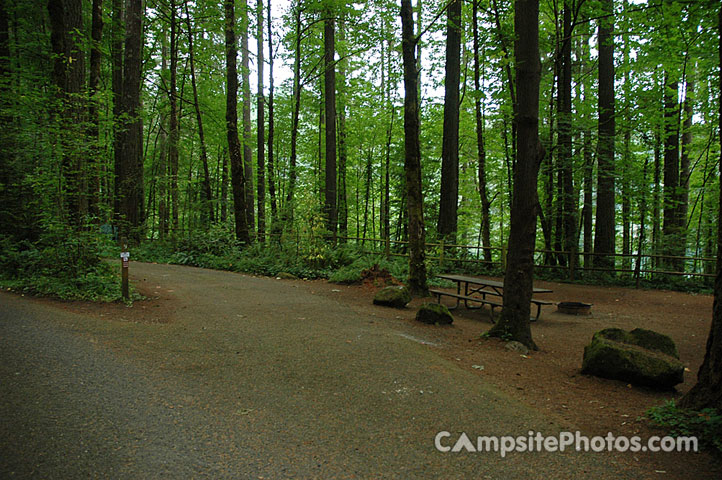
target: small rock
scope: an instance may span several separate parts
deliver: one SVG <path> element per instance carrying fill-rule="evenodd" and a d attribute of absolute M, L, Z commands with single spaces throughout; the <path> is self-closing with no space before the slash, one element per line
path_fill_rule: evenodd
<path fill-rule="evenodd" d="M 523 355 L 527 355 L 529 353 L 529 349 L 523 344 L 517 341 L 510 341 L 505 345 L 505 349 L 509 351 L 516 352 L 517 352 Z"/>
<path fill-rule="evenodd" d="M 372 302 L 376 305 L 386 306 L 398 308 L 404 308 L 407 303 L 411 301 L 411 296 L 408 290 L 405 286 L 390 286 L 382 289 L 377 292 Z"/>
<path fill-rule="evenodd" d="M 447 325 L 453 323 L 453 317 L 446 306 L 435 303 L 426 303 L 421 306 L 416 316 L 416 320 L 423 323 L 432 324 Z"/>
<path fill-rule="evenodd" d="M 276 278 L 279 279 L 292 280 L 296 280 L 299 278 L 298 277 L 290 273 L 286 272 L 281 272 L 277 274 Z"/>

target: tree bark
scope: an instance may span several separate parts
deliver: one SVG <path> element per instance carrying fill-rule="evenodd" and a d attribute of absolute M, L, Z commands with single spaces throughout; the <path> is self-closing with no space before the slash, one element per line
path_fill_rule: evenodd
<path fill-rule="evenodd" d="M 234 204 L 235 232 L 238 241 L 245 244 L 250 244 L 250 237 L 246 213 L 246 205 L 245 182 L 237 123 L 237 93 L 238 87 L 237 66 L 237 51 L 235 29 L 235 21 L 234 0 L 224 0 L 225 16 L 226 77 L 226 123 L 227 137 L 231 167 L 231 178 Z"/>
<path fill-rule="evenodd" d="M 602 255 L 595 257 L 594 266 L 600 268 L 613 268 L 615 263 L 614 255 L 615 249 L 615 171 L 614 163 L 615 123 L 614 72 L 614 33 L 613 0 L 602 0 L 603 11 L 607 16 L 599 20 L 598 34 L 599 40 L 599 66 L 598 111 L 599 109 L 597 156 L 598 161 L 597 182 L 597 203 L 594 248 L 595 253 Z"/>
<path fill-rule="evenodd" d="M 302 8 L 299 1 L 294 7 L 295 34 L 294 43 L 294 62 L 293 85 L 293 101 L 291 139 L 289 166 L 289 177 L 288 186 L 284 208 L 283 218 L 284 227 L 290 229 L 293 227 L 294 213 L 295 189 L 297 178 L 297 141 L 299 125 L 301 86 L 300 72 L 301 60 L 301 26 Z"/>
<path fill-rule="evenodd" d="M 327 223 L 326 227 L 334 244 L 336 242 L 338 221 L 337 198 L 337 163 L 336 140 L 336 90 L 335 67 L 335 20 L 331 11 L 327 9 L 324 24 L 324 59 L 325 73 L 324 78 L 326 126 L 325 139 L 325 190 L 324 213 Z"/>
<path fill-rule="evenodd" d="M 101 147 L 99 135 L 99 100 L 96 96 L 99 90 L 101 78 L 101 61 L 102 57 L 101 46 L 103 25 L 102 14 L 102 0 L 93 0 L 92 4 L 91 31 L 90 71 L 88 87 L 89 104 L 88 109 L 89 123 L 88 134 L 91 144 L 89 158 L 90 166 L 89 171 L 90 175 L 88 197 L 88 210 L 96 219 L 100 214 L 99 206 L 100 200 L 101 154 Z"/>
<path fill-rule="evenodd" d="M 243 104 L 242 108 L 243 122 L 243 162 L 246 200 L 246 213 L 249 232 L 252 235 L 255 230 L 254 199 L 253 188 L 253 172 L 251 126 L 251 102 L 250 79 L 250 55 L 248 46 L 249 38 L 249 17 L 247 0 L 241 0 L 241 52 L 242 66 L 241 70 L 242 84 L 242 100 Z"/>
<path fill-rule="evenodd" d="M 654 182 L 652 198 L 652 218 L 653 222 L 652 231 L 652 238 L 653 252 L 656 256 L 662 253 L 661 242 L 661 226 L 660 222 L 661 196 L 661 189 L 662 165 L 661 140 L 658 126 L 654 134 Z M 659 264 L 658 258 L 653 258 L 653 267 L 657 267 Z"/>
<path fill-rule="evenodd" d="M 530 309 L 533 287 L 534 251 L 536 235 L 536 196 L 538 172 L 544 153 L 538 134 L 539 86 L 541 71 L 539 52 L 539 0 L 515 0 L 515 31 L 517 35 L 514 48 L 515 56 L 517 95 L 517 106 L 515 110 L 517 121 L 516 165 L 514 171 L 514 185 L 506 270 L 504 282 L 503 309 L 497 324 L 489 331 L 489 335 L 517 340 L 535 351 L 537 347 L 532 338 L 530 326 Z"/>
<path fill-rule="evenodd" d="M 584 176 L 583 181 L 584 187 L 582 218 L 584 232 L 583 241 L 583 249 L 586 254 L 584 258 L 584 267 L 588 268 L 593 266 L 593 257 L 591 253 L 593 250 L 593 182 L 594 160 L 592 149 L 591 131 L 585 130 L 583 133 L 583 146 Z"/>
<path fill-rule="evenodd" d="M 225 224 L 227 217 L 227 207 L 228 185 L 228 154 L 227 147 L 224 147 L 222 151 L 221 181 L 220 204 L 220 215 L 221 223 Z"/>
<path fill-rule="evenodd" d="M 576 253 L 578 249 L 577 216 L 577 196 L 574 186 L 573 176 L 574 164 L 572 144 L 572 35 L 572 0 L 565 0 L 563 14 L 563 35 L 560 52 L 561 56 L 561 63 L 558 93 L 559 97 L 558 126 L 559 159 L 560 163 L 562 195 L 561 201 L 562 207 L 563 245 L 564 251 L 569 252 L 569 260 L 572 265 L 577 265 Z"/>
<path fill-rule="evenodd" d="M 346 56 L 346 48 L 345 23 L 342 18 L 339 22 L 339 52 L 340 58 L 339 65 L 338 98 L 337 96 L 338 112 L 338 188 L 337 196 L 338 200 L 338 222 L 339 236 L 346 237 L 348 233 L 348 213 L 347 190 L 347 158 L 346 135 L 346 95 L 347 91 L 346 82 L 347 63 Z"/>
<path fill-rule="evenodd" d="M 158 170 L 158 231 L 160 240 L 165 240 L 168 233 L 168 226 L 169 222 L 167 194 L 168 188 L 168 124 L 167 126 L 168 117 L 166 109 L 162 108 L 162 112 L 159 122 L 159 146 L 160 150 Z M 168 94 L 166 80 L 168 76 L 168 53 L 167 31 L 164 24 L 161 34 L 161 71 L 162 85 Z"/>
<path fill-rule="evenodd" d="M 682 255 L 679 238 L 681 234 L 678 218 L 679 205 L 677 201 L 680 181 L 679 174 L 679 118 L 678 83 L 669 72 L 666 72 L 664 86 L 664 140 L 663 195 L 663 221 L 662 230 L 664 250 L 664 254 L 672 256 Z M 668 269 L 678 270 L 680 266 L 679 260 L 669 259 L 665 262 Z"/>
<path fill-rule="evenodd" d="M 266 226 L 266 220 L 265 205 L 266 201 L 265 188 L 265 110 L 264 81 L 263 22 L 263 0 L 257 0 L 257 7 L 256 11 L 257 17 L 257 83 L 258 87 L 257 94 L 257 186 L 257 204 L 258 238 L 260 242 L 265 242 Z"/>
<path fill-rule="evenodd" d="M 125 119 L 120 138 L 122 165 L 122 175 L 120 179 L 121 205 L 121 235 L 136 243 L 140 243 L 142 235 L 144 193 L 142 145 L 142 124 L 140 94 L 141 94 L 143 33 L 142 24 L 143 15 L 142 0 L 126 0 L 126 29 L 123 72 L 123 92 L 121 104 L 121 117 Z"/>
<path fill-rule="evenodd" d="M 404 141 L 405 155 L 404 168 L 405 172 L 408 224 L 409 258 L 409 268 L 408 287 L 413 294 L 425 295 L 428 291 L 425 261 L 425 234 L 423 212 L 423 203 L 421 175 L 421 161 L 419 137 L 419 117 L 418 74 L 415 55 L 415 48 L 418 40 L 414 35 L 413 13 L 410 0 L 402 0 L 401 5 L 402 39 L 402 51 L 404 70 L 404 87 L 405 91 L 404 110 L 404 125 L 405 137 Z"/>
<path fill-rule="evenodd" d="M 178 44 L 177 21 L 177 9 L 175 0 L 170 0 L 170 78 L 169 99 L 170 107 L 169 130 L 169 152 L 168 156 L 170 173 L 171 219 L 172 235 L 176 238 L 179 234 L 179 212 L 180 204 L 178 179 L 179 169 L 179 154 L 178 150 L 179 132 L 179 113 L 177 89 Z"/>
<path fill-rule="evenodd" d="M 271 8 L 271 0 L 267 0 L 267 17 L 269 61 L 269 85 L 268 118 L 268 161 L 267 165 L 268 173 L 268 189 L 270 198 L 271 214 L 271 233 L 275 234 L 279 233 L 278 228 L 280 224 L 277 211 L 277 203 L 275 182 L 274 149 L 274 100 L 274 61 Z"/>
<path fill-rule="evenodd" d="M 446 51 L 445 62 L 445 86 L 442 149 L 441 180 L 441 192 L 437 230 L 440 238 L 446 238 L 447 242 L 455 243 L 457 224 L 459 162 L 459 93 L 460 71 L 461 19 L 461 0 L 451 0 L 448 6 L 447 13 Z"/>
<path fill-rule="evenodd" d="M 86 110 L 81 94 L 85 84 L 85 54 L 82 50 L 82 40 L 77 33 L 83 31 L 82 0 L 52 0 L 47 3 L 50 17 L 51 37 L 51 46 L 54 54 L 53 77 L 56 88 L 58 103 L 58 115 L 64 125 L 60 132 L 62 178 L 64 183 L 64 192 L 61 209 L 72 225 L 78 225 L 88 210 L 86 191 L 84 142 L 78 140 L 78 135 L 84 135 L 88 132 L 79 133 L 79 129 L 84 123 Z"/>
<path fill-rule="evenodd" d="M 479 0 L 472 0 L 472 10 L 473 44 L 474 58 L 474 80 L 476 95 L 474 104 L 475 104 L 476 135 L 477 145 L 478 171 L 479 192 L 481 203 L 481 234 L 484 259 L 488 262 L 492 262 L 490 235 L 490 204 L 487 191 L 486 168 L 486 154 L 484 138 L 484 122 L 481 105 L 481 96 L 482 90 L 480 80 L 481 65 L 480 64 L 480 48 L 478 21 L 478 6 Z"/>
<path fill-rule="evenodd" d="M 688 71 L 685 83 L 685 88 L 686 92 L 683 110 L 684 114 L 681 143 L 680 172 L 679 207 L 678 216 L 679 226 L 681 230 L 681 245 L 686 251 L 686 237 L 688 220 L 690 179 L 691 172 L 690 167 L 690 151 L 692 147 L 693 137 L 692 131 L 695 99 L 694 96 L 695 84 L 694 77 L 694 68 L 692 71 Z"/>
<path fill-rule="evenodd" d="M 113 202 L 114 222 L 116 226 L 119 224 L 121 211 L 120 197 L 120 179 L 122 175 L 121 138 L 121 128 L 120 120 L 123 80 L 123 49 L 124 27 L 123 18 L 124 0 L 112 0 L 112 29 L 111 46 L 112 68 L 113 118 L 113 145 L 114 163 Z"/>

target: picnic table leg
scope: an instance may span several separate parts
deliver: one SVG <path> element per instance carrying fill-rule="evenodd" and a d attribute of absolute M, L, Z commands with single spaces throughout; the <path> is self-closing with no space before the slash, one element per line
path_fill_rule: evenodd
<path fill-rule="evenodd" d="M 539 302 L 537 305 L 536 303 L 537 309 L 536 316 L 530 319 L 530 321 L 536 321 L 539 319 L 541 311 L 541 305 Z"/>
<path fill-rule="evenodd" d="M 460 295 L 460 292 L 461 282 L 457 282 L 457 295 Z M 454 308 L 454 309 L 458 308 L 460 303 L 460 300 L 457 296 L 456 301 L 456 305 Z M 465 304 L 466 306 L 466 303 Z"/>
<path fill-rule="evenodd" d="M 478 307 L 469 306 L 468 302 L 465 298 L 464 302 L 467 309 L 476 309 L 483 308 L 483 303 Z M 469 288 L 469 283 L 465 281 L 464 296 L 468 296 L 470 295 Z M 481 297 L 485 299 L 485 296 Z"/>
<path fill-rule="evenodd" d="M 450 307 L 451 306 L 447 307 L 449 310 L 455 310 L 459 305 L 459 299 L 457 298 L 456 306 Z M 441 304 L 441 294 L 438 294 L 434 293 L 434 294 L 437 298 L 437 303 L 440 304 Z"/>

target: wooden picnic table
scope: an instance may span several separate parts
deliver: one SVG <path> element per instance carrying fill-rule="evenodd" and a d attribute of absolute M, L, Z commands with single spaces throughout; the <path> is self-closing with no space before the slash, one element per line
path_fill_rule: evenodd
<path fill-rule="evenodd" d="M 504 283 L 486 278 L 462 275 L 448 274 L 442 274 L 436 276 L 456 283 L 457 289 L 456 295 L 439 290 L 429 290 L 432 294 L 436 295 L 439 302 L 441 301 L 441 296 L 448 296 L 456 298 L 456 305 L 452 309 L 458 308 L 460 301 L 463 300 L 466 307 L 471 309 L 478 308 L 482 308 L 485 304 L 489 305 L 492 311 L 492 320 L 493 316 L 494 308 L 502 306 L 502 302 L 498 300 L 487 298 L 487 294 L 493 297 L 502 297 L 503 293 Z M 548 305 L 553 302 L 532 298 L 531 302 L 537 306 L 536 316 L 531 319 L 536 321 L 540 315 L 542 305 Z M 533 294 L 551 293 L 553 291 L 545 288 L 533 287 Z M 469 306 L 469 302 L 482 304 L 477 307 Z M 481 294 L 481 298 L 477 297 Z"/>
<path fill-rule="evenodd" d="M 468 296 L 475 293 L 480 293 L 484 296 L 487 294 L 502 296 L 504 286 L 503 282 L 478 277 L 450 274 L 439 274 L 437 277 L 455 282 L 457 285 L 457 293 L 461 293 L 461 285 L 464 284 L 464 295 Z M 550 293 L 553 290 L 543 288 L 533 287 L 533 294 Z"/>

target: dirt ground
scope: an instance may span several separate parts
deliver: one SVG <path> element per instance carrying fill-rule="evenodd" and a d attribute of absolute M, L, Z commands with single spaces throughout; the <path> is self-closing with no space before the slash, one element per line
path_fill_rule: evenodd
<path fill-rule="evenodd" d="M 604 287 L 537 281 L 535 287 L 549 288 L 554 292 L 538 297 L 555 302 L 575 301 L 593 304 L 590 315 L 578 316 L 559 313 L 555 305 L 543 306 L 539 321 L 532 323 L 532 335 L 540 350 L 525 356 L 504 350 L 504 342 L 496 339 L 482 339 L 480 335 L 492 326 L 488 307 L 481 310 L 467 310 L 462 306 L 452 312 L 455 320 L 452 326 L 444 327 L 423 325 L 413 320 L 418 306 L 435 298 L 414 299 L 403 311 L 372 306 L 372 298 L 378 287 L 369 282 L 354 286 L 336 286 L 331 293 L 355 308 L 367 311 L 372 310 L 378 316 L 404 321 L 417 337 L 435 344 L 439 354 L 473 371 L 505 392 L 589 436 L 608 434 L 647 437 L 666 433 L 650 426 L 643 416 L 648 408 L 679 398 L 694 385 L 699 367 L 702 363 L 711 320 L 713 296 L 658 290 L 639 290 L 616 287 Z M 595 332 L 609 326 L 629 330 L 640 327 L 669 335 L 677 345 L 681 361 L 685 364 L 684 382 L 672 392 L 659 392 L 614 381 L 581 374 L 583 350 Z M 634 461 L 650 463 L 661 477 L 669 476 L 708 476 L 713 470 L 722 473 L 722 459 L 706 453 L 692 457 L 688 455 L 640 453 L 634 455 Z M 318 282 L 317 293 L 328 294 L 328 285 Z M 453 300 L 448 297 L 442 301 L 451 307 Z"/>
<path fill-rule="evenodd" d="M 377 278 L 372 278 L 360 285 L 337 285 L 325 281 L 285 280 L 306 289 L 309 294 L 332 298 L 358 313 L 377 317 L 382 322 L 423 343 L 443 357 L 474 373 L 509 395 L 543 412 L 562 425 L 590 437 L 608 434 L 647 437 L 666 434 L 651 427 L 643 417 L 647 409 L 673 399 L 677 399 L 692 387 L 703 358 L 710 325 L 713 299 L 711 295 L 699 295 L 668 291 L 589 286 L 539 281 L 534 285 L 554 290 L 542 298 L 555 302 L 578 301 L 593 304 L 591 315 L 577 316 L 558 313 L 555 305 L 544 306 L 539 321 L 532 323 L 532 334 L 540 350 L 525 356 L 505 350 L 503 341 L 495 339 L 482 339 L 480 335 L 492 326 L 488 308 L 468 311 L 463 306 L 453 312 L 455 319 L 453 325 L 444 327 L 423 325 L 413 319 L 418 307 L 433 298 L 416 298 L 404 309 L 391 309 L 372 305 L 373 294 L 384 284 Z M 684 382 L 671 392 L 660 392 L 581 374 L 582 355 L 594 332 L 608 327 L 617 327 L 629 330 L 640 327 L 669 335 L 677 345 L 681 360 L 686 366 Z M 628 461 L 646 463 L 661 478 L 722 478 L 722 458 L 704 451 L 698 455 L 642 453 L 624 456 Z M 120 305 L 102 306 L 76 303 L 71 309 L 88 310 L 104 309 L 109 316 L 126 318 L 131 322 L 154 323 L 172 322 L 179 306 L 169 290 L 168 295 L 140 279 L 135 279 L 138 290 L 150 300 L 136 302 L 132 310 Z"/>

